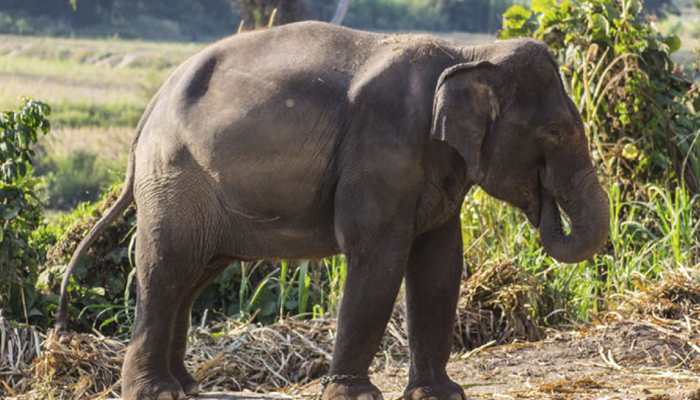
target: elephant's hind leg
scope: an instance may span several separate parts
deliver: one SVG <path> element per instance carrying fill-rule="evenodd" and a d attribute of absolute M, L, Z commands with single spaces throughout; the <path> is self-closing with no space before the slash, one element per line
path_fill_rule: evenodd
<path fill-rule="evenodd" d="M 446 366 L 450 355 L 452 334 L 463 266 L 462 241 L 459 216 L 455 216 L 442 227 L 419 236 L 413 244 L 406 274 L 406 297 L 408 313 L 408 324 L 411 359 L 409 375 L 409 383 L 404 396 L 405 400 L 464 400 L 464 393 L 460 386 L 450 380 L 446 372 Z"/>
<path fill-rule="evenodd" d="M 138 291 L 137 304 L 137 316 L 122 370 L 122 399 L 127 400 L 177 400 L 186 398 L 182 386 L 171 370 L 172 342 L 183 302 L 184 295 L 191 292 L 203 271 L 205 256 L 198 244 L 204 242 L 205 237 L 199 230 L 202 225 L 184 209 L 186 202 L 179 202 L 177 207 L 160 204 L 155 208 L 147 199 L 138 208 L 138 226 L 136 255 Z"/>
<path fill-rule="evenodd" d="M 188 332 L 190 327 L 191 311 L 193 300 L 183 299 L 183 305 L 182 303 L 176 317 L 170 351 L 170 372 L 180 384 L 183 390 L 186 395 L 196 395 L 199 391 L 198 381 L 188 372 L 184 362 L 186 353 Z"/>
<path fill-rule="evenodd" d="M 198 295 L 229 263 L 219 263 L 216 265 L 209 265 L 198 281 L 195 287 L 188 293 L 184 295 L 178 312 L 176 318 L 171 345 L 170 372 L 178 381 L 187 395 L 196 395 L 199 391 L 198 381 L 188 372 L 184 362 L 186 353 L 187 341 L 193 303 Z"/>

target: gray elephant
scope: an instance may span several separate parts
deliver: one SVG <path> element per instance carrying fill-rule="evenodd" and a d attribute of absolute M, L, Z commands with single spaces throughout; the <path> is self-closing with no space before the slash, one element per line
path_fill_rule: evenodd
<path fill-rule="evenodd" d="M 349 262 L 332 363 L 321 398 L 328 400 L 381 399 L 380 393 L 367 376 L 403 279 L 405 283 L 411 358 L 406 399 L 464 399 L 464 392 L 445 373 L 464 259 L 459 214 L 464 195 L 474 185 L 524 211 L 530 222 L 540 230 L 542 245 L 551 256 L 566 263 L 590 258 L 608 238 L 608 198 L 596 178 L 580 116 L 562 86 L 557 66 L 544 44 L 531 40 L 500 41 L 487 45 L 462 47 L 430 36 L 374 34 L 317 22 L 305 22 L 239 35 L 219 41 L 190 58 L 171 75 L 149 105 L 136 131 L 122 194 L 80 244 L 67 269 L 57 323 L 59 329 L 66 325 L 66 281 L 78 260 L 107 224 L 133 201 L 137 204 L 136 274 L 138 285 L 138 315 L 122 371 L 123 399 L 181 399 L 198 386 L 183 364 L 192 303 L 199 291 L 232 261 L 271 258 L 315 258 L 344 253 Z M 571 234 L 563 232 L 559 205 L 571 220 Z"/>

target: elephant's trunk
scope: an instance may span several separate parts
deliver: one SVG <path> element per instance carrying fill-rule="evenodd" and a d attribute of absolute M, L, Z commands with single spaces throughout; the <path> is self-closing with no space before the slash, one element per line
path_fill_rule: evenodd
<path fill-rule="evenodd" d="M 576 193 L 571 199 L 564 200 L 556 199 L 550 192 L 543 188 L 541 196 L 540 232 L 542 244 L 549 255 L 561 262 L 573 263 L 582 261 L 592 256 L 607 240 L 609 228 L 609 205 L 607 195 L 600 185 L 594 172 L 590 170 L 572 184 Z M 571 223 L 571 231 L 568 235 L 563 231 L 561 218 L 557 204 L 561 205 L 563 210 L 569 216 Z"/>

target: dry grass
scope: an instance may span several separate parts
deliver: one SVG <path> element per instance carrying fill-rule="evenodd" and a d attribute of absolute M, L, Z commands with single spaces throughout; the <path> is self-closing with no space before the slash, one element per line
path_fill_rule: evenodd
<path fill-rule="evenodd" d="M 627 379 L 627 384 L 639 388 L 646 384 L 653 388 L 666 382 L 686 383 L 692 374 L 700 372 L 700 288 L 697 271 L 686 270 L 669 276 L 657 285 L 627 299 L 618 313 L 609 314 L 599 323 L 571 332 L 550 331 L 545 340 L 527 344 L 521 340 L 542 338 L 542 330 L 537 326 L 532 307 L 538 302 L 539 288 L 536 281 L 510 263 L 485 269 L 464 281 L 463 296 L 459 309 L 456 350 L 462 352 L 482 343 L 478 349 L 456 356 L 462 363 L 479 358 L 480 370 L 493 374 L 500 370 L 516 379 L 523 373 L 518 366 L 533 365 L 551 365 L 540 384 L 523 389 L 519 387 L 492 388 L 490 393 L 499 390 L 513 394 L 513 398 L 590 398 L 580 396 L 618 390 L 623 381 L 608 381 L 606 376 L 616 374 Z M 318 378 L 326 373 L 330 361 L 335 328 L 334 320 L 303 321 L 288 319 L 269 326 L 259 326 L 231 320 L 193 329 L 190 339 L 187 363 L 206 391 L 250 391 L 265 392 L 286 388 L 300 394 L 306 388 L 316 388 Z M 68 398 L 100 399 L 119 395 L 119 372 L 126 346 L 124 342 L 90 334 L 73 334 L 60 338 L 50 335 L 43 344 L 43 352 L 30 363 L 37 353 L 42 336 L 34 330 L 18 331 L 3 325 L 3 349 L 11 343 L 13 357 L 4 357 L 1 371 L 5 395 L 21 395 L 21 399 Z M 408 349 L 404 309 L 398 306 L 371 371 L 379 375 L 396 376 L 392 371 L 405 369 Z M 486 348 L 493 343 L 515 342 L 514 344 Z"/>
<path fill-rule="evenodd" d="M 0 97 L 2 101 L 0 105 L 5 109 L 13 109 L 19 104 L 22 97 L 28 97 L 46 102 L 50 104 L 80 102 L 89 103 L 95 105 L 107 105 L 123 103 L 141 105 L 145 105 L 147 101 L 137 90 L 127 87 L 91 85 L 73 82 L 67 82 L 47 79 L 42 77 L 26 76 L 16 76 L 0 75 Z"/>
<path fill-rule="evenodd" d="M 0 394 L 13 395 L 21 393 L 31 386 L 32 382 L 28 369 L 32 361 L 37 355 L 41 354 L 42 345 L 45 336 L 33 327 L 20 325 L 4 319 L 0 313 Z"/>
<path fill-rule="evenodd" d="M 111 127 L 107 128 L 93 127 L 84 127 L 80 128 L 60 128 L 54 129 L 47 135 L 40 138 L 39 143 L 42 153 L 57 157 L 65 157 L 76 152 L 81 151 L 99 154 L 100 159 L 122 164 L 125 169 L 130 147 L 135 133 L 134 128 L 128 127 Z"/>
<path fill-rule="evenodd" d="M 542 303 L 542 287 L 535 277 L 522 268 L 511 263 L 491 265 L 477 270 L 462 286 L 462 294 L 459 302 L 455 336 L 457 349 L 470 349 L 482 346 L 492 341 L 497 345 L 518 339 L 531 341 L 541 339 L 544 335 L 539 325 L 542 318 L 538 312 L 538 305 Z"/>
<path fill-rule="evenodd" d="M 153 43 L 137 41 L 70 39 L 0 35 L 0 109 L 14 109 L 23 97 L 29 97 L 49 103 L 54 110 L 52 121 L 54 125 L 73 126 L 133 126 L 150 98 L 173 68 L 203 46 L 198 44 Z"/>
<path fill-rule="evenodd" d="M 137 40 L 107 39 L 83 39 L 5 35 L 0 35 L 0 55 L 7 57 L 25 57 L 43 60 L 61 60 L 84 64 L 97 64 L 136 68 L 156 68 L 161 69 L 173 67 L 202 47 L 203 44 L 189 43 L 150 42 Z"/>
<path fill-rule="evenodd" d="M 253 325 L 231 320 L 204 327 L 194 328 L 190 336 L 187 364 L 206 391 L 238 391 L 247 390 L 265 392 L 285 387 L 309 384 L 327 372 L 331 357 L 335 327 L 335 320 L 302 321 L 287 319 L 270 326 Z M 467 350 L 484 342 L 539 338 L 539 331 L 532 323 L 528 303 L 537 301 L 534 280 L 511 264 L 503 264 L 480 272 L 463 282 L 464 297 L 460 303 L 458 327 L 455 332 L 457 350 Z M 50 334 L 43 346 L 44 352 L 33 362 L 31 390 L 25 394 L 25 398 L 101 398 L 118 395 L 119 385 L 119 372 L 126 345 L 120 341 L 90 334 L 73 334 L 59 339 Z M 378 356 L 373 366 L 374 372 L 404 364 L 407 360 L 408 340 L 405 323 L 405 308 L 398 306 L 390 322 Z M 18 394 L 28 390 L 30 386 L 25 385 L 17 390 Z"/>

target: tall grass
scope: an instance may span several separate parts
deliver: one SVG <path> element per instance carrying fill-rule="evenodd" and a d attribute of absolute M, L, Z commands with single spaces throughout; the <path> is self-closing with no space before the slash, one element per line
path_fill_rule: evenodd
<path fill-rule="evenodd" d="M 611 218 L 609 246 L 602 252 L 591 259 L 574 265 L 561 264 L 546 255 L 539 244 L 538 235 L 520 212 L 489 197 L 482 190 L 475 190 L 467 199 L 462 210 L 463 232 L 467 267 L 472 270 L 494 262 L 511 261 L 532 272 L 542 280 L 551 304 L 547 314 L 554 313 L 570 321 L 588 321 L 595 313 L 613 307 L 617 296 L 635 288 L 637 282 L 657 279 L 669 269 L 697 266 L 700 262 L 700 196 L 692 196 L 682 187 L 671 189 L 655 184 L 647 184 L 644 190 L 634 196 L 622 193 L 620 185 L 613 183 L 608 186 Z"/>

